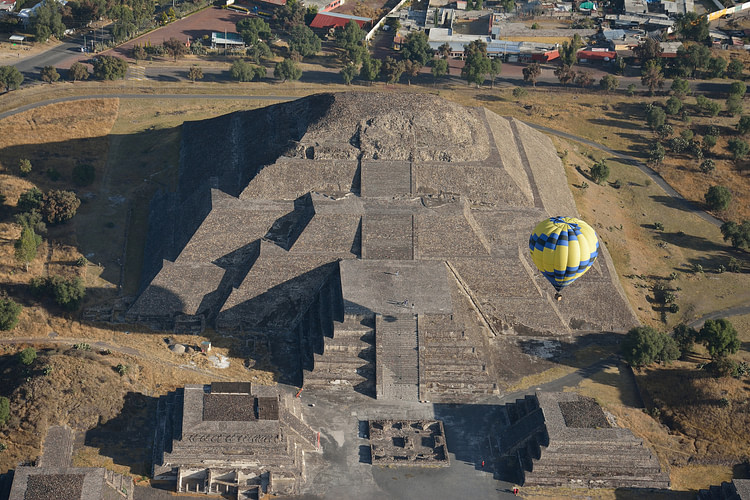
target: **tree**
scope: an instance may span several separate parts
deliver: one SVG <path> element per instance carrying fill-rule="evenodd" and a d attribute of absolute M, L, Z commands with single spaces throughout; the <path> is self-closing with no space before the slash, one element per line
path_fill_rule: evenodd
<path fill-rule="evenodd" d="M 166 53 L 173 57 L 175 62 L 179 58 L 183 57 L 188 51 L 186 44 L 180 40 L 173 37 L 163 42 L 163 46 Z"/>
<path fill-rule="evenodd" d="M 619 86 L 619 80 L 615 76 L 611 75 L 604 75 L 600 80 L 599 84 L 601 89 L 608 93 L 615 91 Z"/>
<path fill-rule="evenodd" d="M 351 63 L 345 65 L 340 72 L 344 81 L 346 85 L 350 85 L 352 80 L 357 76 L 359 72 L 357 66 Z"/>
<path fill-rule="evenodd" d="M 200 80 L 204 78 L 203 72 L 201 67 L 196 65 L 193 65 L 189 70 L 187 76 L 190 81 L 194 83 L 196 80 Z"/>
<path fill-rule="evenodd" d="M 676 97 L 672 96 L 667 101 L 665 105 L 665 110 L 666 114 L 671 115 L 675 115 L 679 113 L 683 106 L 683 102 Z"/>
<path fill-rule="evenodd" d="M 74 62 L 70 67 L 68 71 L 68 80 L 73 81 L 86 80 L 89 76 L 89 72 L 87 66 L 79 62 Z"/>
<path fill-rule="evenodd" d="M 305 21 L 306 9 L 302 2 L 298 0 L 289 0 L 286 4 L 276 10 L 274 17 L 280 25 L 286 29 L 289 29 L 296 25 L 303 24 Z"/>
<path fill-rule="evenodd" d="M 408 85 L 410 85 L 411 79 L 416 77 L 421 69 L 422 65 L 419 61 L 415 61 L 407 59 L 403 61 L 404 65 L 404 71 L 407 76 Z"/>
<path fill-rule="evenodd" d="M 29 159 L 19 159 L 19 170 L 21 174 L 21 176 L 25 176 L 32 172 L 32 165 Z"/>
<path fill-rule="evenodd" d="M 79 186 L 89 186 L 94 182 L 95 178 L 95 169 L 93 165 L 87 164 L 78 164 L 73 168 L 72 175 L 72 179 L 75 184 Z"/>
<path fill-rule="evenodd" d="M 728 149 L 732 155 L 733 159 L 736 161 L 743 159 L 750 151 L 750 145 L 745 141 L 741 139 L 735 138 L 731 138 L 728 142 Z"/>
<path fill-rule="evenodd" d="M 0 299 L 0 330 L 6 331 L 11 330 L 17 325 L 20 313 L 22 310 L 22 306 L 10 299 Z M 2 418 L 2 413 L 0 410 L 0 425 Z"/>
<path fill-rule="evenodd" d="M 563 86 L 568 86 L 566 85 L 574 81 L 576 73 L 568 64 L 563 64 L 557 67 L 554 71 L 555 75 Z"/>
<path fill-rule="evenodd" d="M 750 220 L 745 220 L 740 224 L 730 221 L 723 223 L 720 229 L 725 241 L 730 240 L 733 247 L 736 248 L 750 248 Z"/>
<path fill-rule="evenodd" d="M 271 39 L 273 35 L 269 24 L 259 17 L 252 17 L 240 20 L 236 24 L 237 33 L 242 37 L 246 45 L 251 46 L 255 44 L 260 40 L 267 40 Z"/>
<path fill-rule="evenodd" d="M 710 320 L 706 320 L 698 335 L 699 340 L 705 345 L 710 356 L 715 360 L 725 357 L 730 354 L 734 354 L 740 349 L 740 342 L 737 336 L 737 333 L 731 322 L 726 319 Z"/>
<path fill-rule="evenodd" d="M 422 66 L 426 65 L 433 56 L 433 52 L 429 45 L 427 35 L 422 31 L 414 31 L 407 35 L 401 50 L 403 57 L 407 60 L 419 62 Z"/>
<path fill-rule="evenodd" d="M 720 57 L 711 57 L 708 62 L 706 69 L 710 78 L 719 78 L 723 77 L 725 70 L 727 66 L 727 62 L 724 58 Z"/>
<path fill-rule="evenodd" d="M 60 276 L 45 277 L 33 278 L 30 283 L 30 288 L 33 295 L 40 296 L 51 296 L 58 305 L 68 310 L 76 310 L 85 296 L 85 287 L 82 280 L 78 277 L 66 279 Z"/>
<path fill-rule="evenodd" d="M 127 71 L 128 65 L 124 59 L 114 56 L 100 55 L 95 59 L 93 64 L 95 77 L 102 80 L 114 80 L 124 78 Z"/>
<path fill-rule="evenodd" d="M 28 272 L 28 264 L 36 258 L 38 248 L 42 242 L 42 237 L 34 233 L 33 229 L 23 226 L 20 237 L 15 243 L 15 259 L 24 264 L 27 272 Z"/>
<path fill-rule="evenodd" d="M 63 37 L 66 27 L 62 20 L 61 5 L 57 2 L 43 2 L 37 6 L 30 21 L 37 42 L 46 42 L 50 36 L 54 36 L 59 39 Z"/>
<path fill-rule="evenodd" d="M 718 185 L 714 185 L 708 189 L 704 196 L 707 205 L 710 210 L 720 211 L 725 210 L 729 207 L 732 198 L 731 193 L 728 188 Z"/>
<path fill-rule="evenodd" d="M 726 72 L 728 77 L 734 79 L 738 79 L 742 78 L 744 70 L 744 64 L 738 59 L 732 59 L 728 64 Z"/>
<path fill-rule="evenodd" d="M 705 15 L 700 15 L 695 12 L 689 12 L 684 15 L 678 15 L 675 25 L 677 31 L 684 39 L 699 42 L 705 42 L 709 36 L 709 29 L 707 19 Z"/>
<path fill-rule="evenodd" d="M 663 51 L 658 41 L 652 38 L 647 38 L 639 44 L 634 50 L 636 57 L 640 60 L 642 65 L 644 65 L 652 60 L 660 60 Z"/>
<path fill-rule="evenodd" d="M 23 75 L 13 66 L 0 66 L 0 85 L 5 87 L 6 93 L 12 90 L 16 90 L 20 86 L 24 79 Z"/>
<path fill-rule="evenodd" d="M 438 47 L 437 52 L 438 53 L 440 57 L 447 60 L 450 56 L 452 51 L 450 44 L 446 42 L 444 43 Z"/>
<path fill-rule="evenodd" d="M 349 54 L 349 59 L 352 59 L 353 52 L 358 52 L 362 46 L 362 42 L 366 34 L 355 21 L 350 20 L 342 30 L 336 30 L 335 35 L 335 44 Z"/>
<path fill-rule="evenodd" d="M 541 66 L 535 62 L 530 64 L 523 68 L 523 77 L 524 81 L 529 82 L 535 87 L 537 79 L 541 73 Z"/>
<path fill-rule="evenodd" d="M 661 164 L 665 157 L 666 152 L 663 146 L 658 142 L 654 142 L 651 146 L 649 153 L 649 162 L 657 165 Z"/>
<path fill-rule="evenodd" d="M 591 87 L 594 83 L 594 79 L 589 71 L 581 71 L 576 74 L 576 78 L 575 80 L 577 85 L 578 85 L 582 88 L 587 88 Z"/>
<path fill-rule="evenodd" d="M 431 72 L 435 80 L 447 74 L 448 72 L 448 64 L 447 60 L 443 59 L 436 59 L 431 61 Z"/>
<path fill-rule="evenodd" d="M 136 62 L 146 59 L 147 55 L 147 53 L 145 49 L 142 45 L 137 44 L 132 47 L 131 55 Z"/>
<path fill-rule="evenodd" d="M 684 46 L 679 48 L 677 53 L 676 70 L 684 77 L 692 77 L 697 70 L 706 67 L 711 57 L 711 53 L 706 46 L 698 44 L 693 44 L 685 48 Z"/>
<path fill-rule="evenodd" d="M 566 65 L 571 67 L 577 63 L 577 53 L 580 48 L 584 46 L 584 42 L 579 34 L 575 34 L 573 38 L 569 41 L 563 42 L 559 51 L 561 61 L 562 65 Z"/>
<path fill-rule="evenodd" d="M 303 24 L 299 24 L 292 27 L 290 31 L 289 50 L 298 52 L 303 58 L 317 54 L 321 49 L 321 39 L 308 27 Z"/>
<path fill-rule="evenodd" d="M 673 81 L 670 88 L 673 92 L 675 97 L 681 100 L 683 98 L 691 93 L 689 82 L 687 80 L 676 77 Z"/>
<path fill-rule="evenodd" d="M 590 170 L 590 174 L 593 180 L 598 184 L 604 181 L 606 181 L 609 176 L 610 172 L 609 168 L 606 164 L 605 160 L 602 159 L 594 163 Z"/>
<path fill-rule="evenodd" d="M 468 84 L 474 83 L 478 87 L 484 82 L 485 76 L 489 73 L 491 64 L 487 51 L 487 44 L 480 40 L 475 40 L 465 46 L 465 64 L 461 74 L 462 78 L 466 80 Z"/>
<path fill-rule="evenodd" d="M 32 347 L 28 347 L 21 351 L 18 355 L 19 362 L 24 365 L 28 366 L 32 364 L 36 360 L 37 356 L 36 350 Z"/>
<path fill-rule="evenodd" d="M 658 361 L 667 363 L 679 357 L 680 353 L 676 343 L 672 337 L 661 333 L 650 327 L 644 326 L 633 328 L 628 332 L 621 344 L 621 352 L 626 362 L 632 366 L 638 367 L 651 364 Z"/>
<path fill-rule="evenodd" d="M 710 158 L 705 158 L 701 163 L 699 167 L 700 171 L 706 174 L 707 174 L 715 170 L 715 164 L 714 160 Z"/>
<path fill-rule="evenodd" d="M 239 59 L 232 64 L 230 71 L 231 78 L 238 80 L 240 82 L 247 82 L 261 79 L 266 76 L 265 68 L 252 65 L 243 60 Z"/>
<path fill-rule="evenodd" d="M 692 351 L 692 349 L 698 337 L 698 332 L 694 329 L 689 327 L 683 323 L 679 323 L 673 330 L 673 337 L 681 353 L 685 355 Z"/>
<path fill-rule="evenodd" d="M 750 115 L 742 115 L 737 125 L 737 131 L 743 135 L 750 132 Z"/>
<path fill-rule="evenodd" d="M 28 212 L 40 208 L 44 197 L 43 193 L 37 188 L 33 187 L 21 194 L 16 205 L 18 210 L 22 212 Z"/>
<path fill-rule="evenodd" d="M 292 59 L 286 58 L 276 64 L 274 70 L 274 77 L 282 80 L 283 83 L 289 80 L 295 81 L 300 79 L 302 75 L 302 71 Z"/>
<path fill-rule="evenodd" d="M 386 79 L 387 83 L 394 84 L 398 82 L 405 69 L 403 61 L 397 61 L 391 57 L 386 57 L 386 58 L 382 66 L 382 70 L 383 74 Z"/>
<path fill-rule="evenodd" d="M 659 107 L 655 106 L 647 111 L 646 116 L 646 120 L 648 125 L 652 130 L 656 130 L 661 126 L 665 124 L 666 119 L 666 115 L 663 109 Z"/>
<path fill-rule="evenodd" d="M 381 71 L 382 62 L 378 59 L 374 59 L 370 57 L 368 52 L 366 57 L 362 60 L 362 65 L 359 72 L 359 77 L 367 81 L 373 81 L 377 78 Z"/>
<path fill-rule="evenodd" d="M 726 102 L 726 110 L 728 115 L 731 116 L 742 113 L 743 109 L 742 100 L 742 96 L 738 94 L 730 94 Z"/>
<path fill-rule="evenodd" d="M 500 0 L 500 4 L 505 12 L 508 13 L 515 9 L 515 1 L 513 0 Z"/>
<path fill-rule="evenodd" d="M 246 55 L 252 59 L 258 65 L 261 59 L 267 59 L 271 57 L 272 53 L 270 48 L 265 42 L 259 41 L 254 44 L 247 47 L 246 51 Z"/>
<path fill-rule="evenodd" d="M 46 221 L 51 224 L 56 224 L 64 222 L 71 219 L 75 214 L 81 202 L 72 191 L 52 190 L 44 195 L 41 203 L 40 212 Z"/>
<path fill-rule="evenodd" d="M 735 81 L 730 84 L 729 92 L 730 96 L 733 95 L 738 95 L 742 97 L 745 95 L 747 88 L 745 83 L 741 81 Z"/>
<path fill-rule="evenodd" d="M 488 71 L 488 75 L 490 78 L 491 84 L 491 88 L 494 88 L 494 83 L 497 76 L 500 75 L 502 68 L 502 61 L 498 58 L 491 59 Z"/>
<path fill-rule="evenodd" d="M 40 73 L 40 76 L 43 81 L 47 83 L 51 83 L 55 82 L 59 80 L 60 76 L 55 67 L 51 66 L 44 66 Z"/>
<path fill-rule="evenodd" d="M 664 83 L 664 78 L 661 67 L 656 60 L 651 60 L 643 66 L 641 78 L 642 85 L 647 86 L 651 95 L 653 95 L 655 88 L 662 88 Z"/>

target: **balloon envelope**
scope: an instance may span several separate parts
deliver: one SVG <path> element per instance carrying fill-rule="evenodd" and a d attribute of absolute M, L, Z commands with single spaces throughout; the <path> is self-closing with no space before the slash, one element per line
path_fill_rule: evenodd
<path fill-rule="evenodd" d="M 558 291 L 569 285 L 584 274 L 594 262 L 598 254 L 599 244 L 595 231 L 584 221 L 569 217 L 552 217 L 537 224 L 529 240 L 530 253 L 536 267 L 550 282 Z"/>

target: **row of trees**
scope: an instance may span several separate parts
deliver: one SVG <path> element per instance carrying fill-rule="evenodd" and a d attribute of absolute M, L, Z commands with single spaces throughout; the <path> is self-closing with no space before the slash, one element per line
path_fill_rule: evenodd
<path fill-rule="evenodd" d="M 697 342 L 703 345 L 713 361 L 717 362 L 738 351 L 741 346 L 736 331 L 731 322 L 725 319 L 707 320 L 699 331 L 682 324 L 677 326 L 671 335 L 667 335 L 647 326 L 633 328 L 626 335 L 621 345 L 621 352 L 626 362 L 632 366 L 638 367 L 648 365 L 655 362 L 668 363 L 690 353 Z"/>

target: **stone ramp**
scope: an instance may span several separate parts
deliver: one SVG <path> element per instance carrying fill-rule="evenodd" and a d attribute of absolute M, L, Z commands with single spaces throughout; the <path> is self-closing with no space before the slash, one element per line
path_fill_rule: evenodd
<path fill-rule="evenodd" d="M 363 160 L 361 168 L 361 196 L 370 198 L 385 197 L 389 198 L 400 195 L 409 194 L 412 192 L 412 174 L 411 163 L 407 161 L 381 161 Z"/>
<path fill-rule="evenodd" d="M 74 431 L 66 426 L 51 426 L 48 431 L 44 441 L 43 449 L 43 453 L 38 462 L 38 467 L 71 467 L 71 460 L 73 449 Z"/>
<path fill-rule="evenodd" d="M 411 401 L 419 400 L 419 369 L 418 346 L 418 332 L 417 317 L 411 314 L 385 315 L 377 314 L 375 327 L 376 337 L 376 398 L 381 399 L 391 399 Z"/>

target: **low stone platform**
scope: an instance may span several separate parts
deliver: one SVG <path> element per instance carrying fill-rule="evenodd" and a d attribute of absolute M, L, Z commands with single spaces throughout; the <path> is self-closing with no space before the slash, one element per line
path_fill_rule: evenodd
<path fill-rule="evenodd" d="M 406 420 L 402 421 L 382 420 L 370 420 L 368 424 L 368 429 L 372 461 L 372 465 L 394 466 L 413 466 L 448 467 L 450 463 L 442 420 Z"/>
<path fill-rule="evenodd" d="M 592 400 L 573 393 L 537 393 L 506 405 L 506 425 L 498 438 L 502 454 L 513 459 L 509 461 L 518 465 L 518 479 L 521 484 L 532 486 L 607 488 L 631 487 L 646 488 L 669 488 L 669 477 L 667 472 L 662 471 L 658 459 L 641 439 L 634 436 L 630 430 L 611 426 L 601 408 Z"/>

